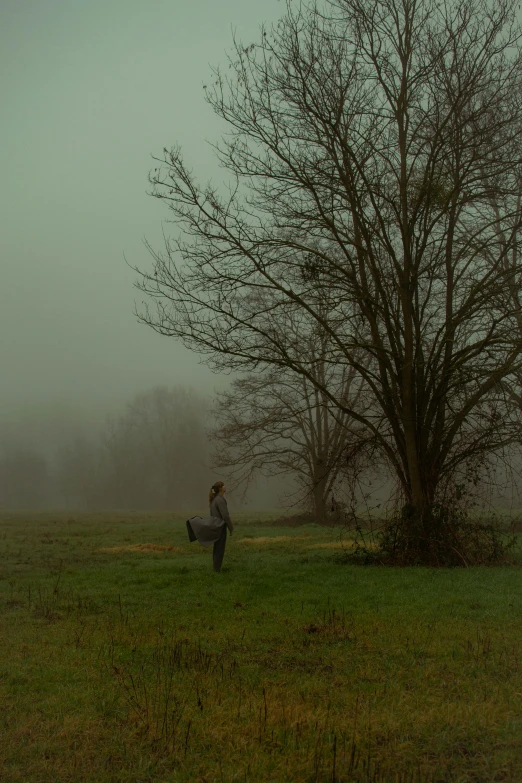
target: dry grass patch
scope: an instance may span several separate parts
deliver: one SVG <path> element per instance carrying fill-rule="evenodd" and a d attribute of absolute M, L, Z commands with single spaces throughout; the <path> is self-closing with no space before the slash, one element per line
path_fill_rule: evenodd
<path fill-rule="evenodd" d="M 308 537 L 300 536 L 284 536 L 262 537 L 247 537 L 240 539 L 240 543 L 244 543 L 264 545 L 275 543 L 276 544 L 288 542 L 293 541 L 298 541 L 309 540 Z"/>
<path fill-rule="evenodd" d="M 342 541 L 335 541 L 311 544 L 306 547 L 308 549 L 335 549 L 340 550 L 347 549 L 347 550 L 356 548 L 356 541 L 353 539 L 346 539 Z M 374 542 L 365 543 L 365 549 L 374 550 L 378 548 L 378 544 Z"/>
<path fill-rule="evenodd" d="M 143 544 L 138 544 L 122 546 L 108 547 L 102 548 L 98 550 L 99 552 L 115 554 L 126 552 L 147 552 L 151 551 L 156 552 L 172 552 L 179 553 L 183 552 L 183 549 L 179 547 L 147 543 Z"/>

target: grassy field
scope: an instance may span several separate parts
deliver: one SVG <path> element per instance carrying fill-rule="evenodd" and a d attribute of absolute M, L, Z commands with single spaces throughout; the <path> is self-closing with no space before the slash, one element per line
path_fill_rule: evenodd
<path fill-rule="evenodd" d="M 522 781 L 522 596 L 520 567 L 433 570 L 353 566 L 341 562 L 339 533 L 312 524 L 296 528 L 270 526 L 269 514 L 239 518 L 235 535 L 228 541 L 223 572 L 212 573 L 210 552 L 188 541 L 183 519 L 157 515 L 86 516 L 4 515 L 0 520 L 0 780 L 36 783 L 51 781 L 151 781 L 312 783 L 322 781 L 463 781 Z"/>

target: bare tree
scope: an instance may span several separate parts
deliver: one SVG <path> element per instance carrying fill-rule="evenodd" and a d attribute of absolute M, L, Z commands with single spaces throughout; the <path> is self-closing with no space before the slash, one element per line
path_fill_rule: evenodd
<path fill-rule="evenodd" d="M 351 407 L 361 409 L 364 401 L 362 380 L 353 368 L 345 366 L 337 367 L 325 361 L 329 342 L 324 334 L 317 330 L 310 338 L 301 340 L 301 349 L 311 361 L 310 373 L 319 383 L 314 384 L 304 375 L 294 373 L 284 368 L 273 368 L 234 379 L 230 390 L 217 395 L 213 411 L 213 426 L 210 439 L 217 444 L 212 458 L 216 467 L 227 468 L 237 484 L 247 487 L 255 475 L 287 475 L 296 479 L 300 491 L 298 500 L 311 509 L 317 521 L 324 521 L 336 511 L 343 483 L 355 458 L 360 456 L 366 444 L 364 428 L 348 414 L 334 406 L 319 386 L 324 387 Z"/>
<path fill-rule="evenodd" d="M 51 482 L 47 462 L 44 456 L 35 450 L 13 446 L 0 454 L 0 509 L 12 510 L 41 509 L 48 504 L 52 490 Z"/>
<path fill-rule="evenodd" d="M 129 508 L 153 508 L 178 509 L 205 497 L 206 479 L 210 477 L 206 463 L 208 456 L 208 447 L 205 431 L 206 404 L 194 391 L 180 387 L 159 387 L 137 395 L 130 401 L 124 414 L 109 421 L 103 436 L 105 455 L 105 494 L 112 507 Z"/>
<path fill-rule="evenodd" d="M 193 503 L 205 505 L 206 495 L 205 488 L 210 479 L 208 465 L 208 444 L 205 432 L 207 403 L 192 390 L 181 387 L 158 387 L 133 397 L 120 415 L 108 417 L 103 426 L 89 437 L 78 436 L 60 448 L 56 456 L 56 477 L 62 500 L 70 508 L 95 509 L 160 509 L 179 510 Z"/>
<path fill-rule="evenodd" d="M 82 509 L 89 510 L 103 508 L 104 504 L 104 485 L 106 464 L 103 451 L 98 437 L 90 438 L 83 434 L 79 434 L 68 443 L 62 445 L 57 451 L 55 459 L 55 470 L 57 486 L 62 502 L 68 509 Z"/>
<path fill-rule="evenodd" d="M 156 300 L 155 311 L 145 304 L 141 319 L 163 334 L 175 336 L 218 368 L 284 367 L 303 376 L 339 410 L 364 426 L 391 464 L 409 509 L 407 517 L 416 555 L 430 562 L 436 559 L 433 510 L 441 487 L 461 468 L 512 441 L 516 414 L 507 404 L 503 382 L 520 369 L 522 339 L 517 327 L 519 258 L 506 270 L 506 256 L 518 247 L 522 120 L 520 29 L 516 20 L 518 2 L 479 0 L 333 0 L 324 6 L 287 4 L 286 15 L 275 29 L 261 31 L 260 41 L 246 46 L 236 41 L 228 75 L 216 69 L 205 96 L 217 114 L 227 122 L 231 132 L 215 147 L 218 159 L 231 176 L 227 193 L 197 183 L 177 148 L 165 152 L 151 176 L 153 195 L 167 204 L 181 233 L 160 253 L 153 250 L 154 270 L 141 273 L 140 288 Z M 313 375 L 311 363 L 285 328 L 289 320 L 298 321 L 301 335 L 309 335 L 318 324 L 331 341 L 328 363 L 356 370 L 373 396 L 373 404 L 362 414 Z"/>

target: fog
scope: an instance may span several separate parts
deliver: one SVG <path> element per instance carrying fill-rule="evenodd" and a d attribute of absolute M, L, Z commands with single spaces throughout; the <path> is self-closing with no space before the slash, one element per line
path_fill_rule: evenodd
<path fill-rule="evenodd" d="M 0 87 L 2 104 L 0 268 L 0 459 L 4 467 L 2 507 L 61 507 L 75 503 L 86 507 L 99 505 L 104 494 L 87 493 L 81 502 L 59 477 L 64 453 L 75 443 L 103 444 L 109 422 L 122 418 L 135 398 L 159 387 L 191 389 L 208 406 L 215 391 L 226 388 L 231 378 L 214 374 L 183 346 L 137 322 L 133 308 L 141 302 L 129 264 L 146 267 L 149 261 L 143 238 L 160 249 L 166 213 L 163 205 L 148 195 L 147 174 L 155 166 L 151 156 L 180 142 L 187 163 L 218 185 L 222 177 L 209 143 L 217 140 L 225 129 L 203 99 L 211 65 L 226 64 L 226 51 L 231 49 L 233 28 L 244 43 L 255 39 L 260 23 L 276 21 L 285 9 L 279 0 L 236 0 L 185 2 L 178 0 L 91 0 L 3 0 L 0 30 Z M 264 509 L 278 506 L 280 495 L 293 492 L 288 480 L 268 483 L 261 479 L 245 496 L 246 507 Z M 194 489 L 179 496 L 179 506 L 204 504 L 209 478 L 221 478 L 209 468 L 210 454 L 200 445 L 196 481 L 201 483 L 201 501 L 196 499 Z M 36 475 L 48 487 L 38 494 Z M 154 504 L 163 508 L 162 489 Z M 13 479 L 23 475 L 25 484 Z"/>
<path fill-rule="evenodd" d="M 3 0 L 0 30 L 0 85 L 3 108 L 0 253 L 2 274 L 0 293 L 0 432 L 2 453 L 39 454 L 53 466 L 58 452 L 79 437 L 99 435 L 109 417 L 121 416 L 134 396 L 160 386 L 190 388 L 207 401 L 230 380 L 213 374 L 182 346 L 138 323 L 132 311 L 141 300 L 133 284 L 136 276 L 126 263 L 144 266 L 149 262 L 142 238 L 160 247 L 163 221 L 169 218 L 161 205 L 147 194 L 147 174 L 153 166 L 152 155 L 179 142 L 187 159 L 217 183 L 221 175 L 207 141 L 216 141 L 223 129 L 203 99 L 203 86 L 213 64 L 224 63 L 233 28 L 245 41 L 254 37 L 261 22 L 275 20 L 285 10 L 279 1 L 230 0 L 189 3 L 178 0 L 94 0 L 89 3 L 72 0 Z M 265 508 L 276 503 L 276 493 L 261 483 L 247 501 Z M 55 494 L 45 501 L 55 506 L 59 499 Z M 202 468 L 201 481 L 207 482 L 209 472 Z"/>

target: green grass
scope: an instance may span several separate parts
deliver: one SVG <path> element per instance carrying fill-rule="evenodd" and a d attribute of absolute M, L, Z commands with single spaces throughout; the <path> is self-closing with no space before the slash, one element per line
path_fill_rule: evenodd
<path fill-rule="evenodd" d="M 397 569 L 346 565 L 339 560 L 339 534 L 314 525 L 292 528 L 268 526 L 270 515 L 244 516 L 228 544 L 222 573 L 211 571 L 211 552 L 188 542 L 183 520 L 162 515 L 58 516 L 48 515 L 4 515 L 0 520 L 0 780 L 5 781 L 151 781 L 312 783 L 322 781 L 522 781 L 522 596 L 520 567 L 433 570 L 422 568 Z"/>

